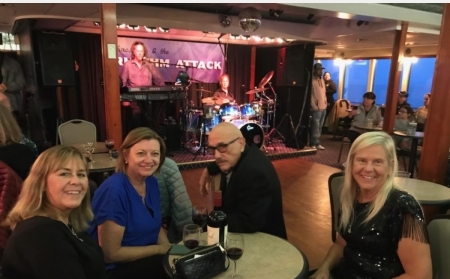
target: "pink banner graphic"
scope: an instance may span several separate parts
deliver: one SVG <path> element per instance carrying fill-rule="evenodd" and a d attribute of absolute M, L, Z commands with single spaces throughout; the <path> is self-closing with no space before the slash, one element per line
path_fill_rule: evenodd
<path fill-rule="evenodd" d="M 180 70 L 186 70 L 190 78 L 198 80 L 207 83 L 213 83 L 218 82 L 219 76 L 224 72 L 224 56 L 220 47 L 218 44 L 188 42 L 161 40 L 138 38 L 118 37 L 118 52 L 119 74 L 121 74 L 123 68 L 123 64 L 130 59 L 131 53 L 131 45 L 136 41 L 140 41 L 146 46 L 148 53 L 146 57 L 150 59 L 159 70 L 165 82 L 174 82 Z"/>

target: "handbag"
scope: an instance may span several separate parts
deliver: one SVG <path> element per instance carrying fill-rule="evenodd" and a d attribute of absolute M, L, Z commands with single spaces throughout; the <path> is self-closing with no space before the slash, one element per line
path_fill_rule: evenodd
<path fill-rule="evenodd" d="M 182 279 L 206 279 L 211 278 L 227 270 L 229 266 L 229 259 L 227 258 L 225 249 L 218 243 L 214 245 L 196 249 L 185 255 L 174 260 L 174 264 L 172 270 L 173 274 L 173 278 Z M 228 265 L 225 265 L 227 261 Z"/>

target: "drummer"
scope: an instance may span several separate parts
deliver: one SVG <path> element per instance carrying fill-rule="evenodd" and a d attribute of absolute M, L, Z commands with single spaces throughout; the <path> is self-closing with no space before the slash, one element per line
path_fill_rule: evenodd
<path fill-rule="evenodd" d="M 217 89 L 214 94 L 213 97 L 220 99 L 227 99 L 231 104 L 235 104 L 235 100 L 233 94 L 228 91 L 229 83 L 229 75 L 227 74 L 222 74 L 219 79 L 219 82 L 220 88 Z"/>

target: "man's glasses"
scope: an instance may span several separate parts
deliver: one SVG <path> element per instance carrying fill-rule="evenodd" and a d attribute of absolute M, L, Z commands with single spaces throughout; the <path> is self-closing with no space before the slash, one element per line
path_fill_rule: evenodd
<path fill-rule="evenodd" d="M 404 111 L 400 110 L 399 113 L 407 113 L 407 111 Z"/>
<path fill-rule="evenodd" d="M 238 137 L 227 143 L 219 143 L 216 147 L 208 146 L 207 147 L 207 151 L 212 155 L 216 154 L 215 153 L 215 150 L 217 150 L 221 153 L 223 153 L 227 151 L 228 146 L 238 140 L 241 137 Z"/>

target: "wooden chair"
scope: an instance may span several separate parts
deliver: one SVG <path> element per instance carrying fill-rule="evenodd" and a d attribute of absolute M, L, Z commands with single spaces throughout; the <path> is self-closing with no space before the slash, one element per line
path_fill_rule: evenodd
<path fill-rule="evenodd" d="M 332 223 L 331 233 L 332 241 L 335 242 L 338 229 L 338 215 L 340 207 L 340 194 L 342 190 L 344 182 L 344 178 L 345 172 L 339 172 L 332 174 L 329 178 L 328 183 L 330 203 L 331 212 L 332 220 L 331 225 Z"/>

